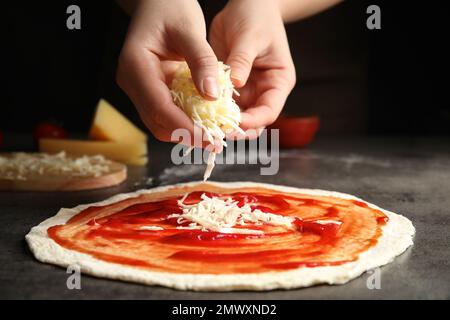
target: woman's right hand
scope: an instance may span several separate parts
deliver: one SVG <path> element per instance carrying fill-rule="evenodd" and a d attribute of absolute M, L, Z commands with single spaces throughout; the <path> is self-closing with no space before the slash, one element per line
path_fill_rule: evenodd
<path fill-rule="evenodd" d="M 171 135 L 174 130 L 181 128 L 189 130 L 193 138 L 194 124 L 183 111 L 174 104 L 168 86 L 179 61 L 186 60 L 191 70 L 194 82 L 199 92 L 207 99 L 214 99 L 218 97 L 218 64 L 216 56 L 207 41 L 205 21 L 201 8 L 196 0 L 151 0 L 130 2 L 124 0 L 131 10 L 132 19 L 125 42 L 120 55 L 117 72 L 117 83 L 125 91 L 136 107 L 143 121 L 157 139 L 164 141 L 171 141 Z"/>

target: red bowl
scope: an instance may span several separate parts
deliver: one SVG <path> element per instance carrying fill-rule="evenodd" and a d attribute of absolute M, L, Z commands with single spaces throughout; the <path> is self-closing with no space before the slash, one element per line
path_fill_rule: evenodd
<path fill-rule="evenodd" d="M 318 131 L 320 122 L 319 117 L 316 116 L 300 117 L 280 116 L 273 124 L 268 127 L 270 129 L 279 129 L 280 147 L 283 148 L 299 148 L 304 147 L 311 143 L 314 138 L 317 131 Z"/>

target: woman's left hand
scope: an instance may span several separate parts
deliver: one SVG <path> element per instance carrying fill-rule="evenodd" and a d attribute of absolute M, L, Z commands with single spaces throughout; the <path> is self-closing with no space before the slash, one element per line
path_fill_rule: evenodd
<path fill-rule="evenodd" d="M 239 89 L 240 97 L 236 97 L 237 103 L 243 110 L 241 126 L 244 130 L 249 129 L 261 129 L 275 121 L 280 113 L 288 96 L 295 84 L 296 80 L 295 69 L 290 52 L 287 38 L 279 6 L 277 0 L 230 0 L 223 10 L 213 20 L 209 34 L 209 41 L 218 58 L 231 66 L 231 75 L 234 85 Z"/>

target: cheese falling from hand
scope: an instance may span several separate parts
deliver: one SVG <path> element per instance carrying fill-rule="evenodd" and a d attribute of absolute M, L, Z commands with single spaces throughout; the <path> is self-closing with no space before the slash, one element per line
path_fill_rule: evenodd
<path fill-rule="evenodd" d="M 96 177 L 108 172 L 110 169 L 109 165 L 111 162 L 100 155 L 92 156 L 85 156 L 74 158 L 67 158 L 65 152 L 61 152 L 56 154 L 36 153 L 15 153 L 8 157 L 4 157 L 0 156 L 0 178 L 8 180 L 26 180 L 31 176 L 56 176 L 63 175 L 75 177 L 83 177 L 92 176 Z"/>
<path fill-rule="evenodd" d="M 240 109 L 233 99 L 233 93 L 237 95 L 239 93 L 235 90 L 230 77 L 231 72 L 230 67 L 219 61 L 218 74 L 219 95 L 218 99 L 210 101 L 203 98 L 196 88 L 191 76 L 191 73 L 187 64 L 183 62 L 175 75 L 171 85 L 171 93 L 175 104 L 179 107 L 191 118 L 194 123 L 203 130 L 208 140 L 211 145 L 221 144 L 221 146 L 226 147 L 225 137 L 227 133 L 237 132 L 245 134 L 239 126 L 241 119 Z M 204 182 L 208 179 L 214 167 L 216 154 L 215 152 L 211 151 L 207 163 L 207 167 L 204 174 Z"/>
<path fill-rule="evenodd" d="M 264 212 L 258 209 L 253 209 L 250 204 L 245 204 L 240 207 L 231 198 L 222 199 L 217 197 L 209 197 L 203 193 L 201 196 L 201 201 L 195 204 L 190 205 L 184 204 L 184 200 L 188 197 L 187 193 L 178 203 L 182 210 L 182 214 L 173 214 L 168 216 L 169 219 L 176 218 L 179 224 L 190 221 L 189 225 L 177 227 L 179 229 L 199 229 L 205 231 L 212 231 L 222 233 L 251 234 L 265 234 L 260 230 L 256 230 L 242 227 L 251 224 L 259 225 L 264 223 L 270 225 L 283 227 L 287 229 L 295 229 L 293 223 L 295 218 Z M 235 226 L 242 226 L 236 229 Z"/>

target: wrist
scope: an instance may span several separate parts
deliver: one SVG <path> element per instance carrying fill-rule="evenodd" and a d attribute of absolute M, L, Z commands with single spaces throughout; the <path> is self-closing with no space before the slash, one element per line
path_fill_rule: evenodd
<path fill-rule="evenodd" d="M 307 18 L 314 15 L 319 13 L 333 6 L 343 2 L 343 0 L 284 0 L 275 0 L 278 4 L 278 6 L 284 22 L 290 22 Z"/>
<path fill-rule="evenodd" d="M 226 6 L 230 6 L 244 7 L 248 9 L 249 6 L 253 6 L 257 12 L 263 9 L 263 10 L 272 12 L 273 14 L 278 13 L 282 16 L 282 10 L 285 6 L 284 2 L 287 0 L 229 0 Z M 249 12 L 244 12 L 247 13 Z"/>

